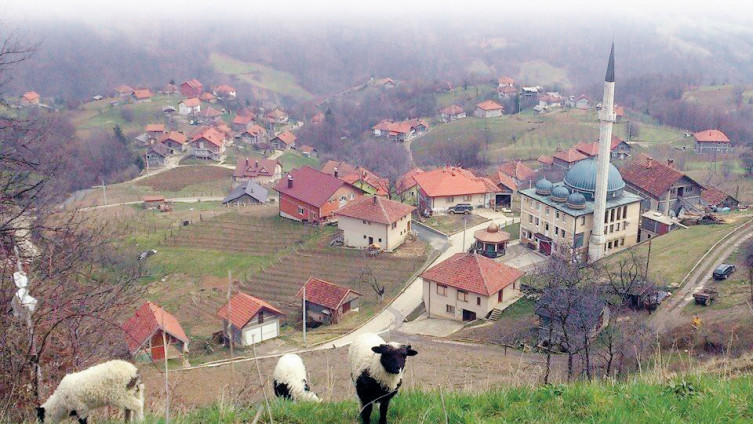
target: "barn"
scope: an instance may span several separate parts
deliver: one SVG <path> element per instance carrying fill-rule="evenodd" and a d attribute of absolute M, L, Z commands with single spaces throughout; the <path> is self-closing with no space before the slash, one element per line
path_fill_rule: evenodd
<path fill-rule="evenodd" d="M 241 346 L 247 346 L 278 337 L 280 329 L 280 318 L 284 313 L 267 302 L 244 293 L 237 293 L 230 301 L 218 310 L 217 315 L 222 321 L 222 331 L 228 340 L 227 333 L 231 331 L 234 344 Z"/>
<path fill-rule="evenodd" d="M 188 337 L 175 317 L 153 302 L 146 302 L 123 325 L 127 344 L 131 355 L 138 356 L 143 353 L 147 355 L 154 361 L 165 359 L 165 350 L 169 359 L 180 357 L 186 361 L 189 341 Z M 163 341 L 168 342 L 166 350 Z"/>

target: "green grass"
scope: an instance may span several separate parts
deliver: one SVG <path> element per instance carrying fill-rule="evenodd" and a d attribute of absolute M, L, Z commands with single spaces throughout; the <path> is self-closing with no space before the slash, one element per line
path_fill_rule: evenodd
<path fill-rule="evenodd" d="M 519 239 L 520 231 L 520 223 L 518 222 L 519 223 L 514 223 L 502 228 L 502 231 L 508 232 L 510 234 L 510 238 L 511 240 L 515 240 Z"/>
<path fill-rule="evenodd" d="M 257 87 L 277 93 L 284 96 L 300 100 L 310 100 L 314 96 L 300 85 L 292 74 L 275 69 L 261 64 L 250 62 L 245 62 L 224 54 L 216 53 L 210 54 L 210 61 L 216 71 L 235 76 L 241 80 Z"/>
<path fill-rule="evenodd" d="M 734 378 L 721 378 L 717 376 L 692 376 L 661 383 L 652 383 L 635 380 L 617 383 L 599 382 L 537 387 L 497 388 L 477 394 L 435 389 L 429 391 L 403 390 L 393 399 L 388 412 L 389 423 L 397 424 L 438 423 L 443 422 L 467 424 L 486 423 L 543 423 L 548 424 L 571 423 L 699 423 L 740 423 L 753 421 L 753 377 L 747 375 Z M 298 424 L 318 423 L 339 424 L 358 422 L 358 407 L 356 401 L 312 403 L 296 403 L 274 399 L 271 403 L 271 413 L 275 423 Z M 215 405 L 171 417 L 171 422 L 178 424 L 251 422 L 260 405 L 238 407 L 226 404 Z M 163 418 L 148 415 L 145 424 L 163 423 Z M 266 410 L 259 423 L 270 423 Z M 376 410 L 372 415 L 372 423 L 376 420 Z"/>
<path fill-rule="evenodd" d="M 461 85 L 448 92 L 441 93 L 436 95 L 437 106 L 440 108 L 455 104 L 460 106 L 469 110 L 477 103 L 481 102 L 483 100 L 494 96 L 496 90 L 494 86 L 486 84 L 487 85 L 469 85 L 465 90 L 462 85 Z"/>
<path fill-rule="evenodd" d="M 297 152 L 293 151 L 288 151 L 281 155 L 279 159 L 281 163 L 283 172 L 287 172 L 295 168 L 298 168 L 304 166 L 308 166 L 319 170 L 320 163 L 319 159 L 315 158 L 308 158 Z"/>
<path fill-rule="evenodd" d="M 156 276 L 160 276 L 177 273 L 195 276 L 210 275 L 218 277 L 227 277 L 228 271 L 232 271 L 234 275 L 241 275 L 250 269 L 254 269 L 265 263 L 269 262 L 268 258 L 255 256 L 244 253 L 235 253 L 205 249 L 194 249 L 187 247 L 177 247 L 160 245 L 157 254 L 149 258 L 148 262 L 150 273 Z"/>
<path fill-rule="evenodd" d="M 464 227 L 470 228 L 483 222 L 488 221 L 488 219 L 474 214 L 466 215 L 461 215 L 449 214 L 447 215 L 436 215 L 425 219 L 422 223 L 445 234 L 450 235 L 463 231 Z M 464 224 L 464 218 L 467 218 L 467 224 Z"/>
<path fill-rule="evenodd" d="M 553 86 L 557 85 L 563 89 L 572 89 L 572 84 L 568 78 L 566 69 L 556 67 L 542 60 L 526 62 L 521 64 L 517 80 L 526 84 L 546 86 Z"/>

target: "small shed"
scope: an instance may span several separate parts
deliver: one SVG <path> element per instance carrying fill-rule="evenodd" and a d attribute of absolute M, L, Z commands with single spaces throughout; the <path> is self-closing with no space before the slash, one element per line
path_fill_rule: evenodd
<path fill-rule="evenodd" d="M 143 198 L 143 204 L 145 209 L 158 209 L 162 207 L 165 203 L 165 197 L 161 195 L 144 195 Z"/>
<path fill-rule="evenodd" d="M 230 193 L 224 198 L 222 203 L 226 205 L 234 205 L 238 206 L 258 204 L 263 204 L 267 202 L 268 198 L 268 190 L 260 185 L 256 181 L 249 180 L 232 189 Z"/>
<path fill-rule="evenodd" d="M 363 295 L 347 287 L 340 286 L 330 282 L 311 277 L 298 292 L 297 297 L 302 299 L 304 286 L 306 291 L 306 313 L 307 319 L 314 323 L 323 324 L 333 324 L 338 323 L 344 314 L 357 307 L 357 299 Z"/>
<path fill-rule="evenodd" d="M 126 341 L 131 355 L 138 356 L 142 353 L 148 355 L 152 361 L 163 360 L 167 354 L 168 359 L 180 357 L 187 363 L 186 355 L 188 351 L 189 340 L 186 334 L 175 317 L 153 302 L 146 302 L 123 325 Z M 163 340 L 167 342 L 167 349 L 163 343 Z"/>
<path fill-rule="evenodd" d="M 237 293 L 230 301 L 218 310 L 217 315 L 222 321 L 222 331 L 228 340 L 228 323 L 235 344 L 242 346 L 247 346 L 274 338 L 279 337 L 281 311 L 267 302 L 244 293 Z"/>
<path fill-rule="evenodd" d="M 495 258 L 504 255 L 506 252 L 506 247 L 510 239 L 510 234 L 504 231 L 501 231 L 498 224 L 492 223 L 485 229 L 478 230 L 473 234 L 476 241 L 473 248 L 477 253 L 490 258 Z"/>

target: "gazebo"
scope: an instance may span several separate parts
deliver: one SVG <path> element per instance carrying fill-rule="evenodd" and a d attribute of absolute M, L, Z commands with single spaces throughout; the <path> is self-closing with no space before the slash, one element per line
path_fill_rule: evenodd
<path fill-rule="evenodd" d="M 485 229 L 479 230 L 474 233 L 474 237 L 476 241 L 473 248 L 477 253 L 490 258 L 495 258 L 504 255 L 506 251 L 506 246 L 510 239 L 510 234 L 504 231 L 500 231 L 499 225 L 492 223 Z"/>

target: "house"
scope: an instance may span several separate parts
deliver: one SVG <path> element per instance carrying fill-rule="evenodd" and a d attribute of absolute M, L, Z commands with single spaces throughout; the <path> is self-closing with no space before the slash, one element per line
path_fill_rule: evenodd
<path fill-rule="evenodd" d="M 554 165 L 554 160 L 553 156 L 549 155 L 542 155 L 537 158 L 537 162 L 539 162 L 543 167 L 547 167 L 550 168 Z"/>
<path fill-rule="evenodd" d="M 647 211 L 641 215 L 639 241 L 640 242 L 665 234 L 676 229 L 681 228 L 681 225 L 676 217 L 671 217 L 660 212 L 654 211 Z"/>
<path fill-rule="evenodd" d="M 207 124 L 211 124 L 220 123 L 222 120 L 222 112 L 210 106 L 202 110 L 196 114 L 199 120 L 203 123 Z"/>
<path fill-rule="evenodd" d="M 266 134 L 266 130 L 262 127 L 256 124 L 254 124 L 237 134 L 235 138 L 240 138 L 244 142 L 250 144 L 257 144 L 265 138 Z"/>
<path fill-rule="evenodd" d="M 295 147 L 296 136 L 291 132 L 286 130 L 273 138 L 270 142 L 276 149 L 283 150 L 287 150 L 291 149 Z"/>
<path fill-rule="evenodd" d="M 338 227 L 343 233 L 343 246 L 364 249 L 376 244 L 383 250 L 391 252 L 402 244 L 411 230 L 411 214 L 415 207 L 377 196 L 364 196 L 347 204 L 335 213 L 338 218 Z"/>
<path fill-rule="evenodd" d="M 256 120 L 257 116 L 256 115 L 253 111 L 252 109 L 245 107 L 247 108 L 240 109 L 237 113 L 237 115 L 243 116 L 247 116 L 252 118 L 252 120 Z"/>
<path fill-rule="evenodd" d="M 298 221 L 313 223 L 324 223 L 333 218 L 335 211 L 357 198 L 362 196 L 363 192 L 339 179 L 304 165 L 303 167 L 293 170 L 275 186 L 275 190 L 279 192 L 279 214 L 284 217 Z"/>
<path fill-rule="evenodd" d="M 221 84 L 213 89 L 213 94 L 218 98 L 224 100 L 232 100 L 236 98 L 236 91 L 233 87 L 226 84 Z"/>
<path fill-rule="evenodd" d="M 526 99 L 531 99 L 538 98 L 540 94 L 543 90 L 543 88 L 539 86 L 525 86 L 521 88 L 520 94 L 521 98 Z"/>
<path fill-rule="evenodd" d="M 514 79 L 504 76 L 506 77 L 502 77 L 498 78 L 498 87 L 513 87 L 515 82 Z"/>
<path fill-rule="evenodd" d="M 304 157 L 309 158 L 314 158 L 318 157 L 318 152 L 316 149 L 311 146 L 305 145 L 301 145 L 303 146 L 300 146 L 299 150 Z"/>
<path fill-rule="evenodd" d="M 170 95 L 174 95 L 179 93 L 179 89 L 176 85 L 169 83 L 168 83 L 161 90 L 157 91 L 162 94 Z"/>
<path fill-rule="evenodd" d="M 167 146 L 161 143 L 156 143 L 151 145 L 147 148 L 146 157 L 146 162 L 147 166 L 151 168 L 155 168 L 164 166 L 167 158 L 171 153 Z"/>
<path fill-rule="evenodd" d="M 498 169 L 493 171 L 489 178 L 497 187 L 497 191 L 495 195 L 494 203 L 495 207 L 510 208 L 512 204 L 512 198 L 518 188 L 518 184 L 515 179 Z"/>
<path fill-rule="evenodd" d="M 624 119 L 625 113 L 625 108 L 622 106 L 615 105 L 614 107 L 614 111 L 616 119 L 616 122 L 620 122 Z"/>
<path fill-rule="evenodd" d="M 280 162 L 275 159 L 257 159 L 252 161 L 247 158 L 240 158 L 239 156 L 233 175 L 233 180 L 237 182 L 254 181 L 260 184 L 267 185 L 280 180 L 282 173 L 282 168 Z"/>
<path fill-rule="evenodd" d="M 494 200 L 498 188 L 489 178 L 477 177 L 470 171 L 457 167 L 443 167 L 413 175 L 418 187 L 419 207 L 421 211 L 427 211 L 442 212 L 458 204 L 466 203 L 478 207 L 489 207 Z"/>
<path fill-rule="evenodd" d="M 280 318 L 284 315 L 281 311 L 267 302 L 244 293 L 239 292 L 232 297 L 227 304 L 223 305 L 218 311 L 216 315 L 222 322 L 222 332 L 226 341 L 232 337 L 233 344 L 240 346 L 250 346 L 279 336 Z"/>
<path fill-rule="evenodd" d="M 189 115 L 193 115 L 197 114 L 201 111 L 200 100 L 197 98 L 189 98 L 179 103 L 179 114 L 184 116 Z"/>
<path fill-rule="evenodd" d="M 225 135 L 213 128 L 209 127 L 203 127 L 197 131 L 186 145 L 186 149 L 189 151 L 191 156 L 200 159 L 205 159 L 217 161 L 221 160 L 225 152 Z"/>
<path fill-rule="evenodd" d="M 503 87 L 498 87 L 497 91 L 498 93 L 498 99 L 500 100 L 504 100 L 515 97 L 517 95 L 518 91 L 514 86 L 501 86 Z"/>
<path fill-rule="evenodd" d="M 190 98 L 195 98 L 199 96 L 203 91 L 203 84 L 196 79 L 192 79 L 182 83 L 180 86 L 180 91 L 183 96 Z"/>
<path fill-rule="evenodd" d="M 183 133 L 175 131 L 171 131 L 168 133 L 164 134 L 157 139 L 158 143 L 164 144 L 168 149 L 169 153 L 172 154 L 182 153 L 187 140 L 186 136 Z"/>
<path fill-rule="evenodd" d="M 662 163 L 645 154 L 640 154 L 621 166 L 620 171 L 625 182 L 627 190 L 643 197 L 642 207 L 644 211 L 657 211 L 669 216 L 679 216 L 682 211 L 695 211 L 702 212 L 704 208 L 702 204 L 701 193 L 704 187 L 682 172 L 672 166 L 672 162 Z"/>
<path fill-rule="evenodd" d="M 125 85 L 121 85 L 117 87 L 116 87 L 115 91 L 118 97 L 129 97 L 133 94 L 134 90 L 132 87 Z"/>
<path fill-rule="evenodd" d="M 223 133 L 227 141 L 229 141 L 230 136 L 233 132 L 231 128 L 221 119 L 215 120 L 214 127 L 219 132 Z"/>
<path fill-rule="evenodd" d="M 363 193 L 381 196 L 389 196 L 390 190 L 388 180 L 379 176 L 366 168 L 354 166 L 344 162 L 329 160 L 322 166 L 321 171 L 340 179 L 353 186 L 365 192 Z"/>
<path fill-rule="evenodd" d="M 374 136 L 380 137 L 386 134 L 391 141 L 402 142 L 412 139 L 415 135 L 428 131 L 428 124 L 425 120 L 416 118 L 400 122 L 393 122 L 385 119 L 372 127 Z"/>
<path fill-rule="evenodd" d="M 550 109 L 546 106 L 542 106 L 540 103 L 532 108 L 534 115 L 539 115 L 548 111 Z"/>
<path fill-rule="evenodd" d="M 734 150 L 730 140 L 722 131 L 714 129 L 693 133 L 693 137 L 695 141 L 695 149 L 696 153 L 701 154 L 720 153 L 724 154 Z"/>
<path fill-rule="evenodd" d="M 295 296 L 303 300 L 305 291 L 305 307 L 307 320 L 311 322 L 325 325 L 339 323 L 344 314 L 357 308 L 358 298 L 363 295 L 349 288 L 337 285 L 330 282 L 312 277 L 310 277 L 304 284 Z"/>
<path fill-rule="evenodd" d="M 623 140 L 613 135 L 610 146 L 610 156 L 612 160 L 619 160 L 627 158 L 631 152 L 631 146 Z M 598 141 L 590 143 L 580 141 L 573 147 L 578 151 L 589 157 L 596 157 L 598 153 Z"/>
<path fill-rule="evenodd" d="M 498 170 L 508 176 L 514 179 L 517 184 L 531 181 L 536 178 L 537 172 L 519 160 L 505 162 L 499 165 Z"/>
<path fill-rule="evenodd" d="M 127 345 L 131 355 L 136 356 L 142 352 L 149 356 L 152 361 L 163 360 L 166 355 L 168 359 L 182 357 L 185 363 L 188 352 L 189 339 L 175 317 L 153 302 L 145 302 L 123 325 Z"/>
<path fill-rule="evenodd" d="M 558 108 L 562 107 L 563 103 L 563 99 L 559 92 L 547 92 L 546 93 L 538 97 L 539 102 L 539 106 L 550 108 Z"/>
<path fill-rule="evenodd" d="M 314 125 L 322 124 L 325 120 L 325 114 L 320 111 L 319 111 L 310 119 L 310 123 Z"/>
<path fill-rule="evenodd" d="M 212 93 L 208 92 L 203 92 L 198 96 L 199 100 L 209 103 L 216 103 L 217 99 L 216 98 Z"/>
<path fill-rule="evenodd" d="M 552 161 L 553 165 L 561 168 L 566 170 L 569 169 L 578 162 L 582 160 L 587 159 L 587 156 L 574 148 L 571 148 L 566 150 L 556 152 L 552 157 Z"/>
<path fill-rule="evenodd" d="M 278 108 L 276 108 L 264 116 L 268 118 L 269 122 L 276 124 L 284 124 L 288 122 L 289 118 L 288 114 Z"/>
<path fill-rule="evenodd" d="M 710 209 L 713 211 L 737 210 L 739 206 L 739 201 L 733 197 L 718 189 L 713 187 L 707 187 L 702 190 L 701 195 L 702 202 Z"/>
<path fill-rule="evenodd" d="M 582 94 L 575 103 L 575 107 L 578 109 L 583 110 L 587 110 L 592 108 L 594 104 L 593 103 L 593 102 L 589 97 L 584 94 Z"/>
<path fill-rule="evenodd" d="M 145 127 L 145 131 L 149 139 L 153 139 L 156 140 L 167 132 L 164 124 L 147 124 Z"/>
<path fill-rule="evenodd" d="M 492 100 L 488 100 L 477 104 L 474 114 L 476 117 L 485 118 L 501 117 L 504 113 L 504 107 L 498 103 Z"/>
<path fill-rule="evenodd" d="M 424 172 L 421 168 L 413 168 L 404 174 L 397 180 L 396 185 L 397 194 L 399 195 L 401 200 L 415 206 L 418 205 L 418 191 L 417 184 L 415 180 L 415 175 Z"/>
<path fill-rule="evenodd" d="M 421 276 L 423 280 L 423 298 L 428 317 L 467 321 L 471 321 L 489 316 L 495 309 L 503 310 L 520 298 L 520 278 L 525 274 L 517 269 L 475 253 L 456 253 L 456 254 L 423 272 Z"/>
<path fill-rule="evenodd" d="M 232 122 L 232 128 L 237 131 L 241 131 L 246 130 L 253 121 L 253 117 L 249 116 L 240 115 L 236 115 Z"/>
<path fill-rule="evenodd" d="M 440 112 L 441 118 L 443 122 L 447 122 L 454 121 L 458 119 L 466 118 L 466 111 L 461 107 L 454 104 L 441 109 Z"/>
<path fill-rule="evenodd" d="M 141 89 L 137 89 L 132 92 L 132 97 L 137 103 L 150 102 L 153 95 L 150 89 L 146 88 Z"/>
<path fill-rule="evenodd" d="M 165 204 L 166 200 L 164 196 L 160 195 L 145 195 L 142 199 L 144 209 L 159 209 Z"/>
<path fill-rule="evenodd" d="M 222 203 L 228 205 L 242 206 L 260 204 L 265 204 L 268 200 L 268 190 L 255 181 L 249 180 L 233 188 L 227 196 L 223 199 Z"/>
<path fill-rule="evenodd" d="M 559 288 L 545 292 L 535 304 L 534 311 L 539 318 L 538 333 L 538 341 L 540 346 L 551 347 L 560 346 L 563 350 L 575 352 L 583 349 L 585 338 L 591 339 L 595 337 L 608 325 L 610 316 L 609 306 L 606 300 L 593 291 L 584 291 L 578 288 Z M 551 331 L 551 344 L 549 344 Z"/>
<path fill-rule="evenodd" d="M 33 91 L 31 91 L 24 93 L 21 97 L 21 105 L 25 106 L 38 105 L 40 104 L 40 98 L 39 94 Z"/>

